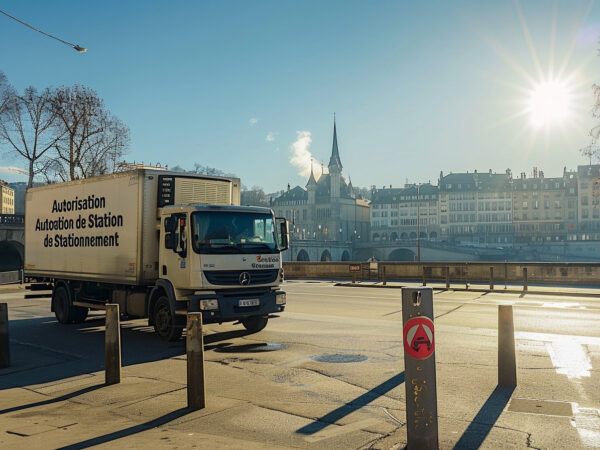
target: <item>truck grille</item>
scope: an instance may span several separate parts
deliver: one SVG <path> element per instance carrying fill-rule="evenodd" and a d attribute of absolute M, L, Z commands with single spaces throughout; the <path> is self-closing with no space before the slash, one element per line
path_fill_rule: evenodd
<path fill-rule="evenodd" d="M 250 277 L 250 282 L 246 285 L 254 285 L 271 283 L 276 280 L 279 272 L 276 268 L 272 270 L 252 270 L 242 271 L 238 270 L 228 271 L 204 271 L 204 275 L 209 283 L 215 285 L 240 285 L 240 275 L 244 272 L 248 273 Z"/>

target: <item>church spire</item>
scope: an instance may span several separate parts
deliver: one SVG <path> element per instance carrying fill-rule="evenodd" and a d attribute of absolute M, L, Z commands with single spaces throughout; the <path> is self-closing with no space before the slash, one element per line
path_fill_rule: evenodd
<path fill-rule="evenodd" d="M 316 180 L 314 176 L 313 167 L 313 161 L 311 158 L 311 171 L 309 179 L 307 183 L 306 187 L 312 186 L 317 184 Z"/>
<path fill-rule="evenodd" d="M 335 118 L 335 112 L 334 114 L 334 130 L 333 139 L 332 152 L 330 160 L 328 167 L 330 173 L 341 173 L 343 167 L 340 159 L 337 141 L 336 123 Z"/>

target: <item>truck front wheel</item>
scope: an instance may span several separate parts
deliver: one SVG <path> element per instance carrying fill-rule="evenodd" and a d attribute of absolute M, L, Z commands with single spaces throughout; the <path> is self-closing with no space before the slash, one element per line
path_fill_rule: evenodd
<path fill-rule="evenodd" d="M 241 322 L 245 328 L 249 331 L 254 333 L 260 331 L 266 327 L 268 321 L 268 317 L 258 316 L 253 316 L 242 320 Z"/>
<path fill-rule="evenodd" d="M 170 306 L 168 298 L 165 296 L 160 296 L 157 301 L 154 308 L 154 328 L 157 335 L 162 339 L 166 341 L 174 341 L 180 339 L 182 332 L 182 328 L 175 326 L 174 320 L 174 316 Z"/>

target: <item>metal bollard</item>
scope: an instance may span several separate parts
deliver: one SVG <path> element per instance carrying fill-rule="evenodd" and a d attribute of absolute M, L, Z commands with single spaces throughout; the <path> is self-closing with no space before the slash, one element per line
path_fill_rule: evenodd
<path fill-rule="evenodd" d="M 494 267 L 492 266 L 490 266 L 490 282 L 489 286 L 490 290 L 493 290 L 494 288 Z"/>
<path fill-rule="evenodd" d="M 352 283 L 355 284 L 357 279 L 357 277 L 356 272 L 353 272 L 352 275 Z"/>
<path fill-rule="evenodd" d="M 468 290 L 469 288 L 469 278 L 468 267 L 468 263 L 466 263 L 465 266 L 465 289 Z"/>
<path fill-rule="evenodd" d="M 386 275 L 386 268 L 384 265 L 382 268 L 382 284 L 385 286 L 387 284 Z"/>
<path fill-rule="evenodd" d="M 513 312 L 512 305 L 498 305 L 498 385 L 502 386 L 517 387 L 516 363 L 514 331 Z"/>
<path fill-rule="evenodd" d="M 527 267 L 523 267 L 523 291 L 527 291 L 528 289 L 528 276 Z"/>
<path fill-rule="evenodd" d="M 506 261 L 505 260 L 504 267 L 504 288 L 506 291 L 507 287 L 508 271 L 508 265 Z"/>
<path fill-rule="evenodd" d="M 194 312 L 187 315 L 186 338 L 187 368 L 187 390 L 188 408 L 194 410 L 202 409 L 206 407 L 206 402 L 204 362 L 203 332 L 202 321 L 202 312 Z"/>
<path fill-rule="evenodd" d="M 10 356 L 9 333 L 8 308 L 7 303 L 0 303 L 0 368 L 5 368 L 10 366 Z"/>
<path fill-rule="evenodd" d="M 108 385 L 120 383 L 121 377 L 121 350 L 120 327 L 120 316 L 118 304 L 106 304 L 105 346 L 105 383 Z"/>
<path fill-rule="evenodd" d="M 406 415 L 407 449 L 439 449 L 435 359 L 435 338 L 433 318 L 433 292 L 431 287 L 424 288 L 402 288 L 403 343 L 404 347 L 406 403 Z"/>
<path fill-rule="evenodd" d="M 449 277 L 450 270 L 449 266 L 446 266 L 445 269 L 445 273 L 446 289 L 449 289 L 450 287 L 450 275 Z"/>
<path fill-rule="evenodd" d="M 20 283 L 21 285 L 24 284 L 24 270 L 22 265 L 20 268 Z"/>
<path fill-rule="evenodd" d="M 426 281 L 425 268 L 426 267 L 422 266 L 422 285 L 425 286 L 426 286 Z"/>

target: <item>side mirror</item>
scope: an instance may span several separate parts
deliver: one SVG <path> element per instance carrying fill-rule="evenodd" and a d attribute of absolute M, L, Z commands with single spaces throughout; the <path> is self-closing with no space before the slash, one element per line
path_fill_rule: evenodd
<path fill-rule="evenodd" d="M 284 218 L 276 218 L 277 221 L 280 222 L 280 250 L 283 251 L 287 250 L 289 247 L 289 222 Z"/>

